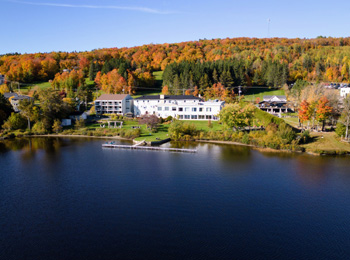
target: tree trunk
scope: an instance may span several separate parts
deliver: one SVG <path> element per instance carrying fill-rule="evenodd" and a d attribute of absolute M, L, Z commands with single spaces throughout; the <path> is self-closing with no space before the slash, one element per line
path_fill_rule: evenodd
<path fill-rule="evenodd" d="M 30 119 L 28 116 L 28 124 L 29 132 L 31 130 Z"/>

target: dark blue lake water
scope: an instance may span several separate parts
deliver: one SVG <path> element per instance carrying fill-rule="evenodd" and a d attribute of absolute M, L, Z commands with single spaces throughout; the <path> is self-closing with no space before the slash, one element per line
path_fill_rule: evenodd
<path fill-rule="evenodd" d="M 288 154 L 265 154 L 242 147 L 207 144 L 187 144 L 186 147 L 199 149 L 197 154 L 101 149 L 102 140 L 76 139 L 37 138 L 0 142 L 0 259 L 350 259 L 350 157 L 316 157 Z"/>

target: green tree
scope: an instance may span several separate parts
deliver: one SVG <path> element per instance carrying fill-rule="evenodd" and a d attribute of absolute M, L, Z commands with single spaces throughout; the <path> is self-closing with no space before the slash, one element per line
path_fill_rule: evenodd
<path fill-rule="evenodd" d="M 26 119 L 19 114 L 17 113 L 12 112 L 11 115 L 3 125 L 3 128 L 7 130 L 12 130 L 25 129 L 26 127 Z"/>
<path fill-rule="evenodd" d="M 10 116 L 13 111 L 12 107 L 9 101 L 0 93 L 0 128 L 7 119 Z"/>
<path fill-rule="evenodd" d="M 52 127 L 53 132 L 57 133 L 61 131 L 62 130 L 61 121 L 57 119 L 55 119 Z"/>
<path fill-rule="evenodd" d="M 349 138 L 349 134 L 350 118 L 350 95 L 349 95 L 344 99 L 343 104 L 343 110 L 341 116 L 339 120 L 339 122 L 345 126 L 345 136 L 343 136 L 347 139 Z"/>
<path fill-rule="evenodd" d="M 31 121 L 37 120 L 39 116 L 39 110 L 37 106 L 35 106 L 33 101 L 28 99 L 23 99 L 25 100 L 20 101 L 19 106 L 20 114 L 27 118 L 28 124 L 28 129 L 31 130 Z"/>
<path fill-rule="evenodd" d="M 250 104 L 251 103 L 244 105 L 236 102 L 236 103 L 231 104 L 227 104 L 219 113 L 220 121 L 224 126 L 228 128 L 232 128 L 235 130 L 251 125 L 251 122 L 253 118 L 255 109 L 254 105 Z"/>
<path fill-rule="evenodd" d="M 77 129 L 85 127 L 85 120 L 83 118 L 79 118 L 81 119 L 75 121 L 75 128 Z"/>
<path fill-rule="evenodd" d="M 39 92 L 39 97 L 41 113 L 42 120 L 45 125 L 46 130 L 51 130 L 52 125 L 55 119 L 61 119 L 68 115 L 70 111 L 69 105 L 63 101 L 58 91 L 56 91 L 52 89 L 44 89 Z"/>

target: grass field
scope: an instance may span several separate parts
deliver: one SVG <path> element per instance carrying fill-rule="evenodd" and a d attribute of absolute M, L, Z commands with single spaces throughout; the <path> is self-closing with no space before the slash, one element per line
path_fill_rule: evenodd
<path fill-rule="evenodd" d="M 341 142 L 335 132 L 326 132 L 324 133 L 311 133 L 311 137 L 313 138 L 313 141 L 307 144 L 303 145 L 302 145 L 306 150 L 308 152 L 315 152 L 320 151 L 331 152 L 335 151 L 342 152 L 350 152 L 350 144 L 345 143 Z"/>
<path fill-rule="evenodd" d="M 262 87 L 261 89 L 257 88 L 252 89 L 254 88 L 248 89 L 248 90 L 245 94 L 244 92 L 244 97 L 245 101 L 254 101 L 259 97 L 261 101 L 263 100 L 263 96 L 272 95 L 285 95 L 285 94 L 284 90 L 280 89 L 270 89 L 264 88 Z"/>
<path fill-rule="evenodd" d="M 21 93 L 22 94 L 26 94 L 32 89 L 36 87 L 38 87 L 40 89 L 45 89 L 51 87 L 51 83 L 49 82 L 35 82 L 37 83 L 32 83 L 29 85 L 21 85 L 20 89 Z M 16 91 L 17 89 L 15 88 L 14 90 Z"/>

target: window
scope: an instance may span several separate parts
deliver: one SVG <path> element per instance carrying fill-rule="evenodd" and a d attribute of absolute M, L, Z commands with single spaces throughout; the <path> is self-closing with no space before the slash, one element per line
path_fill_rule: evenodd
<path fill-rule="evenodd" d="M 209 107 L 207 107 L 206 110 L 206 112 L 211 112 L 211 108 Z"/>
<path fill-rule="evenodd" d="M 184 118 L 186 119 L 190 119 L 190 115 L 185 115 Z"/>
<path fill-rule="evenodd" d="M 162 111 L 162 107 L 158 107 L 158 111 Z"/>
<path fill-rule="evenodd" d="M 203 112 L 203 108 L 199 108 L 199 112 Z"/>
<path fill-rule="evenodd" d="M 190 108 L 189 107 L 185 107 L 185 112 L 189 112 L 190 110 Z"/>
<path fill-rule="evenodd" d="M 206 115 L 206 119 L 212 119 L 212 116 L 210 115 Z"/>
<path fill-rule="evenodd" d="M 176 107 L 172 107 L 172 111 L 176 111 L 177 110 Z"/>
<path fill-rule="evenodd" d="M 192 112 L 197 112 L 197 108 L 195 107 L 193 107 L 192 110 Z"/>
<path fill-rule="evenodd" d="M 179 115 L 179 119 L 183 119 L 183 115 Z"/>
<path fill-rule="evenodd" d="M 205 116 L 203 115 L 199 115 L 198 118 L 201 119 L 205 119 Z"/>
<path fill-rule="evenodd" d="M 183 108 L 181 107 L 180 106 L 178 111 L 181 112 L 183 111 Z"/>
<path fill-rule="evenodd" d="M 191 115 L 191 119 L 197 119 L 197 115 Z"/>
<path fill-rule="evenodd" d="M 164 111 L 169 111 L 169 107 L 164 107 Z"/>

